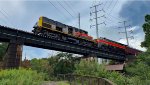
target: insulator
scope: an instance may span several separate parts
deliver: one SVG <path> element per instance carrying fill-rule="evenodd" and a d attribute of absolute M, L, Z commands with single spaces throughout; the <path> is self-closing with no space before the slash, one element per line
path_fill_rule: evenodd
<path fill-rule="evenodd" d="M 133 33 L 133 30 L 128 31 L 131 33 Z"/>
<path fill-rule="evenodd" d="M 105 14 L 105 10 L 103 9 L 102 10 Z"/>
<path fill-rule="evenodd" d="M 92 16 L 92 13 L 90 11 L 90 16 Z"/>

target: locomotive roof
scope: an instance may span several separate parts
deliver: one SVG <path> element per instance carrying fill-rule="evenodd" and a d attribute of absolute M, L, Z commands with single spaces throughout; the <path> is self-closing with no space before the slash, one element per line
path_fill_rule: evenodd
<path fill-rule="evenodd" d="M 67 25 L 62 23 L 48 18 L 43 16 L 41 16 L 45 22 L 49 22 L 55 25 L 63 27 L 67 27 L 66 26 L 74 29 L 83 31 L 88 33 L 88 32 L 82 29 L 77 28 L 72 26 Z"/>
<path fill-rule="evenodd" d="M 100 39 L 102 39 L 112 42 L 119 44 L 126 46 L 128 45 L 126 45 L 121 43 L 108 39 L 104 37 L 100 37 Z"/>
<path fill-rule="evenodd" d="M 105 38 L 100 37 L 100 39 L 104 39 L 108 41 L 120 44 L 128 47 L 129 48 L 137 51 L 142 52 L 142 51 L 135 48 L 129 46 L 115 41 Z"/>

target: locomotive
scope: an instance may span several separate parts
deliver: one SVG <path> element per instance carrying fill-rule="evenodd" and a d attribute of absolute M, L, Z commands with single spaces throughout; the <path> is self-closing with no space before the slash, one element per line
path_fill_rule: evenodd
<path fill-rule="evenodd" d="M 88 36 L 88 32 L 84 30 L 80 29 L 78 29 L 78 28 L 63 24 L 59 22 L 55 21 L 51 19 L 49 19 L 46 17 L 42 17 L 44 16 L 40 17 L 38 21 L 34 26 L 33 28 L 35 28 L 32 31 L 34 34 L 43 36 L 48 37 L 50 38 L 59 40 L 75 44 L 77 44 L 91 47 L 95 45 L 95 42 L 93 41 L 93 37 L 89 35 Z"/>
<path fill-rule="evenodd" d="M 57 21 L 55 21 L 46 17 L 42 16 L 41 16 L 34 26 L 32 31 L 35 35 L 39 35 L 45 37 L 51 38 L 52 39 L 59 40 L 65 42 L 72 43 L 70 44 L 75 44 L 83 46 L 88 46 L 89 48 L 93 48 L 97 49 L 96 48 L 102 51 L 108 52 L 113 54 L 124 55 L 131 55 L 136 54 L 141 52 L 136 49 L 132 49 L 134 48 L 129 47 L 126 45 L 104 38 L 93 39 L 93 37 L 89 35 L 87 31 L 80 29 L 78 29 L 78 28 L 67 25 L 64 24 Z"/>

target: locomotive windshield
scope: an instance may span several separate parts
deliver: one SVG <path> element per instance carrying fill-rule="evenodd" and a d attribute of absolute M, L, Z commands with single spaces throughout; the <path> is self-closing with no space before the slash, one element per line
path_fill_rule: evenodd
<path fill-rule="evenodd" d="M 37 21 L 33 28 L 37 28 L 38 24 L 38 23 Z"/>

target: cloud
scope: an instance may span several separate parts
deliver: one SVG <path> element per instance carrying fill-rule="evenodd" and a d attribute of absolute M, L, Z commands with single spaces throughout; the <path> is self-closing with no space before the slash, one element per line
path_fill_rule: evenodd
<path fill-rule="evenodd" d="M 119 14 L 119 15 L 125 19 L 130 21 L 132 25 L 136 26 L 137 25 L 141 25 L 144 21 L 144 17 L 146 14 L 150 14 L 150 9 L 149 11 L 150 7 L 150 1 L 146 0 L 143 0 L 139 1 L 141 0 L 136 1 L 138 0 L 130 1 L 130 0 L 124 4 Z"/>
<path fill-rule="evenodd" d="M 146 51 L 146 49 L 141 47 L 141 45 L 140 47 L 141 43 L 144 39 L 144 33 L 141 31 L 137 32 L 139 33 L 132 34 L 134 35 L 134 39 L 130 39 L 129 37 L 129 43 L 130 47 L 131 47 L 144 51 Z M 118 42 L 125 44 L 126 44 L 127 40 L 126 42 L 126 39 L 120 39 Z M 139 28 L 141 27 L 139 26 L 135 26 L 129 29 L 130 31 L 132 29 L 134 31 Z"/>
<path fill-rule="evenodd" d="M 144 35 L 145 35 L 142 28 L 142 24 L 144 23 L 144 19 L 146 14 L 150 14 L 150 3 L 149 5 L 150 1 L 148 0 L 128 0 L 122 7 L 121 11 L 119 12 L 119 16 L 123 18 L 131 23 L 132 28 L 128 29 L 128 31 L 133 30 L 133 35 L 135 39 L 131 40 L 130 41 L 130 45 L 135 48 L 145 51 L 146 50 L 145 48 L 141 48 L 141 46 L 140 46 L 142 41 L 144 41 Z M 120 41 L 120 42 L 125 43 L 127 42 L 125 41 L 127 40 L 123 39 L 121 40 Z"/>
<path fill-rule="evenodd" d="M 24 2 L 20 0 L 5 0 L 7 1 L 2 0 L 1 2 L 0 0 L 0 9 L 1 13 L 0 14 L 1 22 L 0 23 L 1 25 L 5 25 L 6 27 L 6 25 L 12 27 L 16 27 L 20 25 L 18 24 L 16 24 L 16 20 L 22 16 L 24 16 L 24 15 L 26 11 L 26 9 L 24 7 Z"/>

